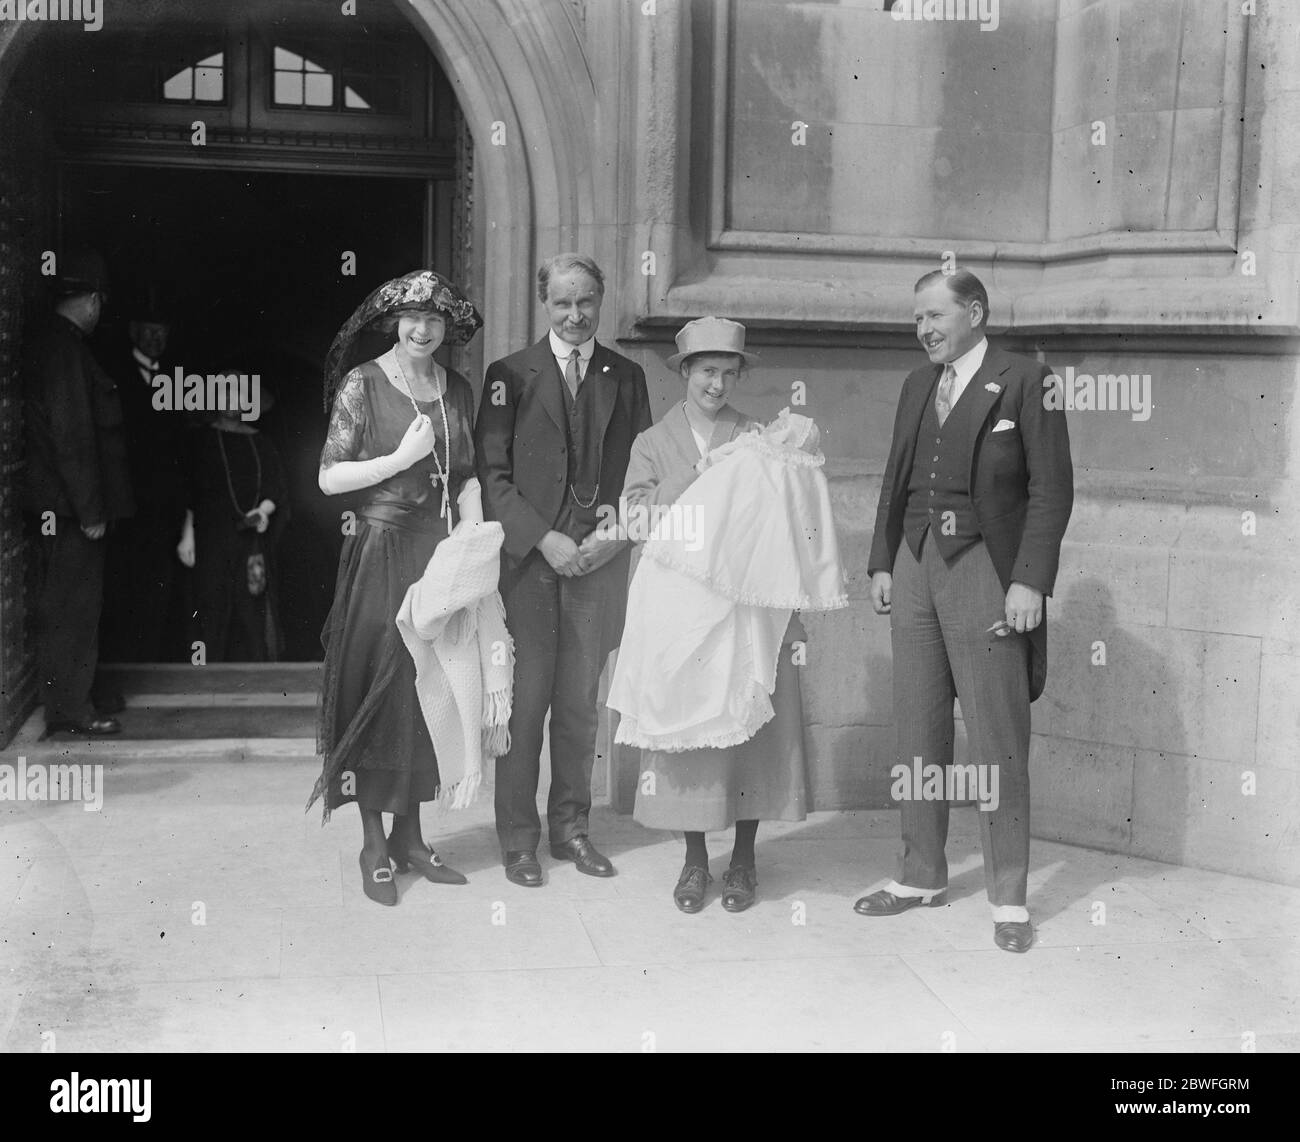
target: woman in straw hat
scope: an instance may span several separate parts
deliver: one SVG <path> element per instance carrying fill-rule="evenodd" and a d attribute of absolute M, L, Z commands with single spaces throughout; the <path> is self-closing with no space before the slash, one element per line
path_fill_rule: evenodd
<path fill-rule="evenodd" d="M 644 749 L 633 817 L 647 827 L 683 831 L 686 843 L 685 863 L 672 895 L 679 909 L 692 914 L 702 909 L 711 880 L 705 833 L 735 826 L 733 853 L 722 883 L 722 907 L 734 913 L 749 908 L 756 896 L 755 841 L 759 820 L 804 820 L 807 802 L 801 697 L 789 644 L 806 636 L 796 613 L 786 630 L 771 701 L 776 715 L 742 745 L 668 752 Z M 624 489 L 630 537 L 644 540 L 646 519 L 670 507 L 694 481 L 712 452 L 747 431 L 762 427 L 730 405 L 731 394 L 757 356 L 744 350 L 745 326 L 713 316 L 689 322 L 676 337 L 678 350 L 667 362 L 679 371 L 685 386 L 684 398 L 634 441 Z"/>
<path fill-rule="evenodd" d="M 474 475 L 473 398 L 469 382 L 432 359 L 440 344 L 466 344 L 483 324 L 480 315 L 458 287 L 431 270 L 419 270 L 389 281 L 372 292 L 337 334 L 326 361 L 325 376 L 330 425 L 321 457 L 319 484 L 325 494 L 359 493 L 342 547 L 334 601 L 321 638 L 326 650 L 318 737 L 325 764 L 307 806 L 323 797 L 325 819 L 340 803 L 358 802 L 364 835 L 360 864 L 365 895 L 383 905 L 398 903 L 390 860 L 400 872 L 412 866 L 432 882 L 463 884 L 467 879 L 442 863 L 420 834 L 420 804 L 439 796 L 439 765 L 417 697 L 415 665 L 394 622 L 409 587 L 420 579 L 434 551 L 457 519 L 483 521 L 478 482 Z M 395 335 L 395 342 L 382 355 L 366 361 L 358 343 L 367 331 Z M 382 813 L 393 814 L 392 834 L 385 837 Z"/>

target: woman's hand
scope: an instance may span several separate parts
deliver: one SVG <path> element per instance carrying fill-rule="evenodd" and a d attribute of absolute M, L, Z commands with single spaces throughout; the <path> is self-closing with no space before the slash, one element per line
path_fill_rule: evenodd
<path fill-rule="evenodd" d="M 269 529 L 269 516 L 276 511 L 276 503 L 266 498 L 251 512 L 259 517 L 256 526 L 257 534 L 263 534 Z"/>
<path fill-rule="evenodd" d="M 466 483 L 457 498 L 457 505 L 460 522 L 474 524 L 485 522 L 482 505 L 481 487 L 476 477 L 471 477 Z"/>
<path fill-rule="evenodd" d="M 416 416 L 408 427 L 400 443 L 391 455 L 400 463 L 402 471 L 410 467 L 432 451 L 435 441 L 435 435 L 431 419 L 423 413 Z"/>
<path fill-rule="evenodd" d="M 192 525 L 188 520 L 176 549 L 176 553 L 182 564 L 188 568 L 193 568 L 195 564 L 195 558 L 196 552 L 194 530 Z"/>

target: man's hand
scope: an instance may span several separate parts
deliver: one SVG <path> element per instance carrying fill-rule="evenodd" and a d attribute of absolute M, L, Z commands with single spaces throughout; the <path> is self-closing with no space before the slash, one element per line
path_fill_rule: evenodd
<path fill-rule="evenodd" d="M 582 558 L 578 546 L 573 540 L 559 532 L 553 530 L 546 533 L 537 546 L 550 566 L 561 576 L 570 577 L 582 573 L 581 562 Z"/>
<path fill-rule="evenodd" d="M 875 614 L 891 614 L 892 596 L 892 574 L 884 571 L 876 571 L 872 577 L 870 591 L 870 598 Z"/>
<path fill-rule="evenodd" d="M 1044 593 L 1023 583 L 1013 582 L 1007 592 L 1005 606 L 1005 614 L 1007 625 L 1011 629 L 1004 633 L 1010 634 L 1012 629 L 1017 633 L 1024 633 L 1034 630 L 1042 622 Z"/>
<path fill-rule="evenodd" d="M 90 540 L 95 541 L 102 539 L 106 532 L 106 522 L 93 525 L 81 525 L 81 529 L 85 537 Z"/>
<path fill-rule="evenodd" d="M 605 565 L 623 549 L 626 541 L 615 536 L 604 536 L 598 531 L 586 537 L 579 549 L 581 564 L 580 574 L 588 574 Z"/>

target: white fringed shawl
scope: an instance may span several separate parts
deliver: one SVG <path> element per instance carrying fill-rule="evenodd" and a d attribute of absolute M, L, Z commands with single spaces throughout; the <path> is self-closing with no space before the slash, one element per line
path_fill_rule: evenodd
<path fill-rule="evenodd" d="M 440 777 L 439 803 L 452 808 L 466 808 L 473 802 L 482 780 L 484 760 L 498 757 L 508 750 L 514 651 L 498 589 L 499 558 L 504 536 L 500 523 L 461 523 L 438 545 L 421 578 L 408 588 L 395 622 L 415 663 L 417 696 L 435 749 Z"/>
<path fill-rule="evenodd" d="M 816 424 L 786 410 L 768 428 L 739 436 L 705 457 L 705 471 L 686 489 L 646 542 L 629 593 L 626 624 L 607 704 L 621 714 L 615 741 L 668 752 L 739 745 L 774 716 L 771 701 L 782 638 L 793 610 L 829 610 L 848 606 Z"/>

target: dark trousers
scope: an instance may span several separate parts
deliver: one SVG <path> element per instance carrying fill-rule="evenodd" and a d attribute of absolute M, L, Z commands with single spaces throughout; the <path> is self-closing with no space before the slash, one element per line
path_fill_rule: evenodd
<path fill-rule="evenodd" d="M 895 715 L 898 739 L 898 762 L 911 768 L 915 758 L 948 772 L 953 760 L 954 698 L 960 701 L 973 764 L 997 767 L 998 809 L 979 812 L 987 894 L 992 905 L 1024 905 L 1029 861 L 1029 780 L 1030 708 L 1027 667 L 1028 643 L 1024 636 L 991 634 L 986 629 L 1005 616 L 1005 594 L 983 542 L 966 549 L 948 565 L 927 533 L 918 563 L 905 541 L 899 548 L 893 573 L 891 620 Z M 913 889 L 941 889 L 947 887 L 948 872 L 945 855 L 949 802 L 911 797 L 901 801 L 902 854 L 897 882 Z"/>
<path fill-rule="evenodd" d="M 175 552 L 181 528 L 159 513 L 142 511 L 134 519 L 120 523 L 108 538 L 101 638 L 102 656 L 108 662 L 161 662 L 171 657 L 166 645 L 175 570 L 180 566 Z"/>
<path fill-rule="evenodd" d="M 536 802 L 544 721 L 549 707 L 551 776 L 547 813 L 549 840 L 554 846 L 587 832 L 591 799 L 590 784 L 598 725 L 598 685 L 604 662 L 600 650 L 605 610 L 626 573 L 626 563 L 617 559 L 588 575 L 570 578 L 559 576 L 535 550 L 512 582 L 506 582 L 503 600 L 516 654 L 509 752 L 497 759 L 495 771 L 495 805 L 497 828 L 503 852 L 537 848 L 542 834 Z"/>
<path fill-rule="evenodd" d="M 40 698 L 44 705 L 46 723 L 59 722 L 88 723 L 94 716 L 91 694 L 98 660 L 98 632 L 103 594 L 103 575 L 106 545 L 104 539 L 93 541 L 85 537 L 75 517 L 57 516 L 54 535 L 38 537 L 42 566 L 34 629 Z"/>

